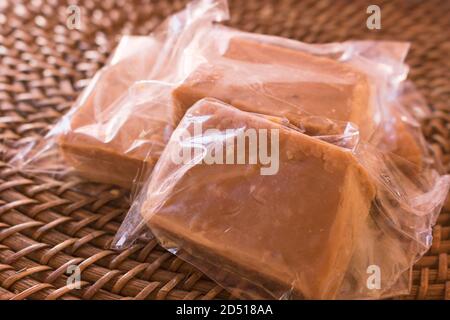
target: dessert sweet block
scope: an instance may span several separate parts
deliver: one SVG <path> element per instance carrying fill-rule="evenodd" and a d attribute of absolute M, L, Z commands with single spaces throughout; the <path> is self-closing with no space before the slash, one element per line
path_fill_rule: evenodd
<path fill-rule="evenodd" d="M 116 184 L 130 189 L 140 175 L 145 176 L 149 173 L 158 159 L 168 140 L 176 124 L 171 111 L 174 104 L 154 101 L 135 104 L 130 100 L 130 105 L 126 107 L 126 102 L 120 103 L 121 111 L 109 113 L 108 112 L 100 113 L 93 117 L 90 109 L 80 110 L 72 117 L 71 129 L 58 137 L 58 144 L 67 163 L 74 167 L 79 174 L 93 181 Z"/>
<path fill-rule="evenodd" d="M 359 126 L 363 138 L 368 139 L 375 129 L 373 105 L 370 101 L 371 90 L 369 82 L 365 75 L 349 65 L 338 62 L 330 58 L 317 56 L 303 52 L 239 37 L 231 37 L 227 47 L 221 52 L 212 48 L 205 49 L 204 60 L 174 92 L 174 97 L 186 109 L 203 97 L 213 97 L 231 104 L 245 111 L 285 117 L 295 125 L 305 129 L 308 134 L 327 134 L 327 132 L 317 132 L 317 128 L 307 120 L 312 116 L 318 116 L 344 122 L 352 122 Z"/>
<path fill-rule="evenodd" d="M 231 104 L 245 111 L 261 113 L 285 117 L 310 135 L 339 134 L 339 122 L 352 122 L 359 128 L 361 140 L 370 141 L 380 127 L 377 122 L 379 117 L 373 98 L 375 88 L 368 76 L 349 63 L 343 63 L 324 56 L 317 56 L 304 52 L 251 39 L 223 28 L 219 28 L 211 33 L 211 44 L 202 48 L 205 62 L 199 65 L 172 94 L 185 110 L 203 97 L 214 97 Z M 389 135 L 381 138 L 382 143 L 393 143 L 389 150 L 421 168 L 424 155 L 423 151 L 413 142 L 415 136 L 398 120 L 398 125 Z M 336 125 L 331 127 L 317 121 L 318 117 L 336 120 Z M 213 39 L 220 39 L 221 34 L 227 36 L 224 47 L 222 41 L 216 44 Z"/>
<path fill-rule="evenodd" d="M 244 112 L 216 100 L 203 99 L 190 108 L 177 128 L 188 135 L 174 134 L 159 161 L 147 188 L 141 214 L 153 233 L 166 248 L 188 253 L 188 261 L 204 261 L 196 266 L 204 271 L 208 263 L 220 264 L 220 268 L 238 279 L 245 279 L 256 289 L 253 298 L 280 298 L 285 292 L 291 292 L 293 297 L 314 298 L 332 298 L 337 294 L 355 246 L 354 242 L 369 212 L 376 190 L 371 178 L 349 150 L 319 140 L 255 114 Z M 279 168 L 274 175 L 261 175 L 262 163 L 227 164 L 223 162 L 210 164 L 198 160 L 180 164 L 173 161 L 173 155 L 187 149 L 218 150 L 232 139 L 238 139 L 240 134 L 248 129 L 274 131 L 279 132 Z M 195 133 L 195 123 L 202 125 L 202 134 Z M 251 146 L 246 144 L 246 159 L 250 158 Z M 236 134 L 230 138 L 225 134 L 227 129 Z"/>
<path fill-rule="evenodd" d="M 142 169 L 142 174 L 151 169 L 161 153 L 180 117 L 176 119 L 176 105 L 171 102 L 170 89 L 156 84 L 141 84 L 137 81 L 146 79 L 157 56 L 158 44 L 152 37 L 124 37 L 107 65 L 94 78 L 89 86 L 80 97 L 69 119 L 68 127 L 58 138 L 58 144 L 66 161 L 82 175 L 93 181 L 116 184 L 129 188 Z"/>

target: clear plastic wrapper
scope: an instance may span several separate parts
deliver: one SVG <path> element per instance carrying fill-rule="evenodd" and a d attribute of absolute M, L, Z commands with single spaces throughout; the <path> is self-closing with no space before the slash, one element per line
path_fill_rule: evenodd
<path fill-rule="evenodd" d="M 316 122 L 310 121 L 310 117 L 319 117 L 337 121 L 354 123 L 359 130 L 360 138 L 378 148 L 388 150 L 413 163 L 420 170 L 423 164 L 432 162 L 420 138 L 421 132 L 417 133 L 417 122 L 405 107 L 404 83 L 409 69 L 403 62 L 410 45 L 403 42 L 373 41 L 351 41 L 318 45 L 301 43 L 296 41 L 270 36 L 252 34 L 217 25 L 212 28 L 202 28 L 186 49 L 186 54 L 182 57 L 183 65 L 194 66 L 181 83 L 174 91 L 174 98 L 184 110 L 200 99 L 206 97 L 214 97 L 246 111 L 285 117 L 309 135 L 323 135 L 328 133 L 331 127 L 318 126 Z M 409 89 L 408 96 L 416 94 L 415 90 Z"/>
<path fill-rule="evenodd" d="M 382 126 L 378 133 L 378 140 L 375 145 L 379 150 L 391 153 L 394 153 L 401 158 L 396 158 L 398 163 L 403 169 L 408 171 L 415 170 L 421 170 L 432 167 L 437 169 L 441 166 L 437 159 L 433 159 L 427 147 L 427 144 L 422 133 L 420 122 L 429 115 L 429 111 L 423 97 L 419 93 L 411 82 L 406 81 L 396 90 L 394 98 L 389 99 L 386 111 L 386 116 Z"/>
<path fill-rule="evenodd" d="M 377 298 L 406 293 L 410 284 L 408 274 L 413 262 L 425 252 L 431 243 L 431 228 L 448 191 L 450 181 L 448 176 L 439 176 L 433 171 L 419 173 L 412 177 L 405 175 L 390 155 L 362 141 L 354 148 L 344 148 L 307 135 L 296 128 L 274 118 L 241 111 L 218 100 L 208 98 L 199 101 L 190 108 L 172 136 L 148 182 L 135 202 L 114 241 L 116 248 L 127 247 L 148 227 L 165 248 L 194 265 L 238 297 L 287 299 L 292 298 L 322 299 L 343 298 Z M 380 270 L 379 284 L 375 281 L 375 288 L 369 285 L 372 267 Z"/>
<path fill-rule="evenodd" d="M 172 131 L 182 116 L 170 97 L 173 84 L 156 80 L 164 77 L 169 64 L 200 26 L 205 26 L 228 18 L 227 2 L 219 0 L 198 0 L 191 3 L 182 11 L 171 16 L 149 36 L 124 36 L 104 67 L 97 73 L 69 111 L 42 140 L 26 145 L 8 164 L 30 173 L 65 174 L 73 171 L 92 181 L 115 184 L 131 189 L 150 171 L 168 140 Z"/>
<path fill-rule="evenodd" d="M 82 174 L 96 181 L 116 183 L 123 186 L 133 173 L 128 172 L 132 164 L 124 162 L 124 167 L 119 168 L 123 173 L 123 177 L 115 168 L 114 159 L 123 156 L 122 160 L 133 162 L 131 157 L 126 160 L 123 150 L 133 146 L 135 137 L 125 145 L 120 146 L 120 149 L 115 149 L 120 142 L 133 134 L 124 131 L 122 127 L 129 128 L 131 123 L 140 117 L 134 111 L 144 109 L 151 110 L 162 104 L 162 100 L 151 106 L 138 107 L 134 110 L 134 106 L 129 98 L 129 89 L 137 80 L 145 78 L 151 70 L 160 49 L 160 44 L 154 37 L 125 36 L 121 40 L 105 67 L 97 73 L 86 88 L 80 95 L 72 108 L 48 133 L 42 140 L 36 141 L 28 145 L 13 158 L 10 164 L 32 173 L 64 174 L 75 168 Z M 131 114 L 134 119 L 127 119 Z M 169 124 L 168 118 L 165 123 Z"/>
<path fill-rule="evenodd" d="M 415 163 L 418 168 L 431 161 L 414 139 L 415 137 L 401 119 L 405 113 L 394 110 L 400 86 L 409 71 L 403 62 L 409 47 L 408 43 L 396 42 L 352 41 L 319 45 L 307 44 L 283 38 L 247 33 L 212 23 L 228 19 L 227 1 L 215 0 L 203 0 L 190 3 L 186 9 L 170 17 L 148 37 L 124 36 L 105 68 L 99 71 L 68 113 L 41 142 L 27 145 L 9 164 L 29 172 L 59 173 L 74 170 L 90 180 L 116 184 L 129 188 L 140 184 L 147 177 L 172 131 L 188 108 L 199 99 L 206 97 L 217 98 L 243 110 L 284 118 L 309 135 L 327 137 L 329 142 L 343 143 L 342 134 L 349 136 L 351 122 L 358 133 L 358 138 L 385 149 Z M 142 90 L 136 98 L 134 88 L 149 88 L 145 94 Z"/>

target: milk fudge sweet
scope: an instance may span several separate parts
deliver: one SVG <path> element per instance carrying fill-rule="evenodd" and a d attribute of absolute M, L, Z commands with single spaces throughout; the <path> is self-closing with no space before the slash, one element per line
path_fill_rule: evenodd
<path fill-rule="evenodd" d="M 123 36 L 117 47 L 105 66 L 96 74 L 87 88 L 83 91 L 77 103 L 81 105 L 81 113 L 86 109 L 98 109 L 102 110 L 113 103 L 123 95 L 135 81 L 144 80 L 150 73 L 159 51 L 161 45 L 155 38 L 148 36 Z"/>
<path fill-rule="evenodd" d="M 69 119 L 69 127 L 57 140 L 64 159 L 82 175 L 94 181 L 117 184 L 128 188 L 141 170 L 150 170 L 158 158 L 178 120 L 175 120 L 175 108 L 170 99 L 170 91 L 166 88 L 150 88 L 144 85 L 148 99 L 138 99 L 133 91 L 139 91 L 139 85 L 134 85 L 137 80 L 145 80 L 150 72 L 158 50 L 159 45 L 153 37 L 124 37 L 119 44 L 106 67 L 96 75 L 89 86 L 80 97 Z M 160 92 L 165 92 L 166 96 L 162 96 Z"/>
<path fill-rule="evenodd" d="M 238 34 L 229 36 L 234 32 L 222 27 L 212 31 L 211 39 L 220 38 L 219 35 L 228 35 L 226 48 L 212 44 L 204 49 L 203 57 L 208 61 L 199 66 L 174 92 L 174 96 L 186 109 L 201 98 L 209 96 L 218 98 L 246 111 L 287 117 L 294 124 L 304 129 L 306 133 L 312 135 L 339 134 L 339 129 L 326 126 L 318 126 L 317 121 L 312 121 L 314 116 L 322 117 L 345 122 L 353 122 L 359 129 L 362 140 L 369 142 L 378 128 L 378 117 L 372 97 L 374 89 L 368 76 L 348 63 L 339 62 L 330 58 L 318 56 L 296 50 L 258 41 Z M 383 142 L 395 139 L 396 147 L 389 150 L 412 163 L 420 165 L 425 154 L 412 141 L 416 138 L 403 124 L 399 123 L 389 136 L 381 138 Z"/>
<path fill-rule="evenodd" d="M 133 105 L 132 112 L 127 115 L 120 111 L 111 118 L 98 119 L 94 120 L 88 116 L 88 112 L 78 112 L 72 120 L 72 129 L 61 135 L 57 140 L 65 160 L 76 169 L 79 174 L 93 181 L 116 184 L 130 189 L 134 181 L 141 175 L 145 176 L 153 167 L 170 137 L 171 132 L 175 126 L 175 121 L 170 118 L 172 105 L 158 102 L 148 102 L 141 104 Z M 121 124 L 117 122 L 124 120 Z M 125 118 L 120 119 L 121 115 Z"/>
<path fill-rule="evenodd" d="M 189 254 L 196 261 L 204 261 L 196 266 L 202 269 L 208 264 L 214 264 L 239 279 L 244 279 L 257 288 L 252 298 L 280 298 L 288 292 L 294 297 L 301 297 L 314 299 L 335 297 L 353 252 L 356 237 L 368 214 L 375 192 L 372 180 L 350 151 L 311 137 L 255 114 L 247 113 L 216 100 L 203 99 L 190 108 L 170 140 L 159 161 L 147 188 L 141 212 L 150 229 L 167 249 L 176 249 Z M 261 169 L 266 164 L 256 161 L 237 164 L 220 161 L 212 163 L 197 157 L 183 163 L 174 161 L 173 154 L 179 155 L 181 150 L 198 149 L 208 153 L 211 148 L 220 153 L 223 144 L 235 141 L 253 129 L 259 133 L 279 132 L 279 141 L 267 139 L 270 143 L 269 150 L 279 150 L 278 171 L 270 175 L 261 175 Z M 250 159 L 251 147 L 250 141 L 245 147 L 246 159 Z M 257 152 L 261 152 L 262 145 L 260 136 Z M 236 148 L 232 149 L 233 158 L 238 156 Z M 224 148 L 224 154 L 230 155 L 228 147 Z M 201 123 L 201 131 L 195 126 Z"/>
<path fill-rule="evenodd" d="M 324 134 L 309 126 L 308 117 L 313 116 L 324 117 L 339 121 L 353 122 L 360 127 L 362 137 L 368 139 L 375 129 L 373 106 L 370 102 L 371 89 L 367 77 L 362 73 L 350 66 L 331 59 L 277 46 L 237 37 L 232 37 L 223 53 L 210 48 L 206 49 L 203 57 L 206 61 L 197 68 L 174 92 L 174 96 L 185 109 L 203 97 L 214 97 L 231 104 L 245 111 L 286 117 L 294 124 L 304 128 L 309 134 Z"/>
<path fill-rule="evenodd" d="M 126 94 L 110 105 L 99 104 L 94 107 L 92 104 L 84 104 L 77 110 L 70 119 L 70 129 L 65 132 L 58 137 L 58 144 L 67 163 L 74 167 L 79 174 L 93 181 L 116 184 L 124 187 L 130 188 L 139 175 L 145 176 L 153 167 L 169 139 L 172 132 L 181 117 L 175 103 L 170 100 L 170 87 L 152 84 L 143 86 L 141 93 L 131 94 Z M 135 91 L 139 91 L 139 83 L 130 87 Z"/>

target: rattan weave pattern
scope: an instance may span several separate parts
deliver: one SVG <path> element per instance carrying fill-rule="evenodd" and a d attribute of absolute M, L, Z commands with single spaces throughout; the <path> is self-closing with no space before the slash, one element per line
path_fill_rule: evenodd
<path fill-rule="evenodd" d="M 5 162 L 0 162 L 0 299 L 196 299 L 230 298 L 229 294 L 192 267 L 159 247 L 155 241 L 139 243 L 122 252 L 110 251 L 109 245 L 129 204 L 127 192 L 114 186 L 94 184 L 78 179 L 27 176 L 6 166 Z M 52 123 L 68 110 L 79 92 L 102 65 L 122 34 L 148 34 L 165 16 L 183 8 L 185 1 L 130 1 L 124 0 L 74 1 L 82 10 L 82 30 L 71 30 L 66 26 L 67 8 L 72 2 L 54 0 L 6 1 L 0 1 L 0 145 L 3 161 L 9 159 L 20 146 L 43 135 Z M 309 42 L 324 42 L 372 38 L 412 41 L 412 50 L 407 60 L 411 67 L 411 78 L 430 103 L 433 115 L 423 123 L 423 129 L 436 155 L 441 158 L 445 170 L 450 172 L 450 1 L 373 1 L 291 0 L 243 1 L 233 0 L 231 4 L 231 25 L 249 31 L 278 35 Z M 450 211 L 444 209 L 435 228 L 432 249 L 414 268 L 412 293 L 405 299 L 450 299 Z M 368 4 L 378 4 L 382 11 L 382 30 L 368 30 L 366 26 Z M 82 271 L 81 290 L 67 287 L 67 266 L 78 263 Z"/>

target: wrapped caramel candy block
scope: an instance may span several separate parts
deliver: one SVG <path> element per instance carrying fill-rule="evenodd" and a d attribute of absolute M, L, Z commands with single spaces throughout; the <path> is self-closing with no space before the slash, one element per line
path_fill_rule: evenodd
<path fill-rule="evenodd" d="M 213 97 L 231 104 L 245 111 L 285 117 L 296 126 L 304 129 L 308 135 L 326 135 L 330 133 L 328 127 L 317 127 L 315 122 L 309 120 L 313 116 L 354 123 L 360 127 L 361 135 L 367 139 L 373 132 L 375 127 L 373 106 L 370 102 L 370 87 L 366 76 L 352 67 L 325 57 L 318 57 L 311 54 L 235 37 L 230 39 L 227 50 L 221 56 L 218 51 L 214 54 L 208 49 L 203 57 L 207 62 L 200 64 L 174 92 L 174 97 L 186 109 L 203 97 Z"/>
<path fill-rule="evenodd" d="M 353 123 L 358 127 L 361 139 L 389 150 L 415 164 L 419 170 L 428 155 L 420 145 L 413 143 L 417 136 L 401 119 L 406 113 L 401 114 L 390 106 L 399 103 L 391 97 L 398 97 L 399 85 L 407 75 L 407 67 L 402 63 L 409 47 L 408 43 L 394 42 L 351 42 L 314 46 L 267 36 L 251 34 L 223 27 L 217 26 L 200 37 L 199 43 L 193 42 L 189 51 L 194 58 L 188 61 L 201 61 L 174 92 L 174 97 L 186 109 L 203 97 L 215 97 L 246 111 L 286 117 L 294 124 L 310 135 L 320 135 L 335 134 L 340 131 L 317 121 L 317 117 Z M 391 124 L 394 117 L 395 125 Z"/>
<path fill-rule="evenodd" d="M 123 37 L 108 65 L 95 76 L 89 87 L 83 92 L 74 110 L 67 120 L 69 126 L 57 140 L 64 157 L 68 164 L 90 180 L 117 184 L 129 188 L 139 179 L 139 175 L 147 176 L 159 156 L 173 129 L 181 118 L 182 114 L 171 101 L 170 84 L 156 81 L 168 74 L 173 78 L 177 73 L 169 62 L 172 56 L 177 57 L 177 50 L 182 50 L 185 42 L 189 42 L 190 37 L 199 26 L 208 26 L 214 21 L 220 21 L 228 16 L 227 4 L 222 0 L 200 0 L 170 17 L 149 36 L 141 37 Z"/>
<path fill-rule="evenodd" d="M 26 147 L 9 163 L 26 171 L 48 174 L 65 174 L 73 170 L 92 181 L 117 184 L 129 188 L 140 182 L 139 176 L 147 176 L 168 140 L 173 129 L 181 118 L 180 110 L 172 103 L 170 82 L 158 81 L 168 73 L 173 79 L 177 73 L 168 61 L 177 56 L 177 52 L 183 48 L 197 28 L 209 25 L 214 21 L 220 21 L 228 17 L 226 1 L 220 0 L 200 0 L 191 4 L 185 9 L 169 17 L 148 36 L 124 36 L 105 66 L 97 73 L 69 111 L 42 140 L 34 141 Z"/>
<path fill-rule="evenodd" d="M 68 165 L 74 167 L 80 174 L 93 181 L 112 183 L 126 187 L 130 187 L 140 170 L 145 170 L 143 163 L 144 158 L 149 166 L 148 170 L 153 166 L 176 124 L 172 117 L 170 100 L 164 98 L 157 101 L 137 101 L 140 99 L 135 91 L 142 90 L 141 85 L 135 83 L 148 77 L 155 61 L 161 45 L 152 37 L 126 37 L 122 38 L 114 54 L 110 59 L 108 64 L 94 77 L 89 86 L 78 99 L 77 106 L 68 118 L 68 128 L 57 138 L 57 142 L 61 149 L 62 154 Z M 153 89 L 146 85 L 149 95 Z"/>
<path fill-rule="evenodd" d="M 220 284 L 227 286 L 232 283 L 235 294 L 256 298 L 302 297 L 307 298 L 334 298 L 339 289 L 353 251 L 355 239 L 368 214 L 376 190 L 370 178 L 350 151 L 308 136 L 261 116 L 241 111 L 216 100 L 200 100 L 189 110 L 177 128 L 158 163 L 148 188 L 143 195 L 141 213 L 144 220 L 166 249 L 179 250 L 181 256 L 208 273 L 207 265 L 220 266 L 227 280 Z"/>
<path fill-rule="evenodd" d="M 155 164 L 180 118 L 176 105 L 170 99 L 170 87 L 154 83 L 147 83 L 143 82 L 132 85 L 126 94 L 114 103 L 103 108 L 98 104 L 96 109 L 90 104 L 83 104 L 73 115 L 70 119 L 70 129 L 58 136 L 58 142 L 64 159 L 68 164 L 76 169 L 79 174 L 93 181 L 112 183 L 128 188 L 132 187 L 133 182 L 137 182 L 140 175 L 147 176 Z"/>
<path fill-rule="evenodd" d="M 356 147 L 344 148 L 307 135 L 278 118 L 242 111 L 215 99 L 207 98 L 199 101 L 189 109 L 172 135 L 153 172 L 116 235 L 114 246 L 119 249 L 128 246 L 148 228 L 165 248 L 194 265 L 237 297 L 290 299 L 295 298 L 320 299 L 379 298 L 408 293 L 412 265 L 431 245 L 431 228 L 445 200 L 450 184 L 449 176 L 439 176 L 433 169 L 411 175 L 400 169 L 414 164 L 361 141 Z"/>

